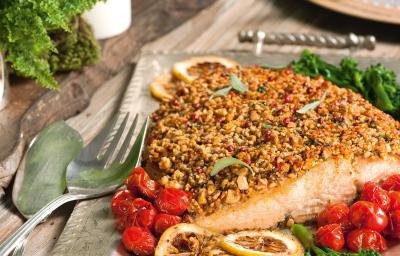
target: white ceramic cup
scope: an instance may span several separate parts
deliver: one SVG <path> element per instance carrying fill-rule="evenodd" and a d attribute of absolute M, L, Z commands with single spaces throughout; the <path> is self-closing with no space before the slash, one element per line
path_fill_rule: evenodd
<path fill-rule="evenodd" d="M 104 39 L 112 37 L 120 34 L 125 31 L 130 27 L 131 23 L 131 0 L 108 0 L 105 2 L 101 1 L 96 4 L 93 9 L 83 14 L 84 19 L 93 27 L 94 33 L 96 39 Z"/>
<path fill-rule="evenodd" d="M 1 110 L 7 105 L 8 99 L 8 89 L 9 84 L 8 80 L 7 67 L 4 59 L 2 53 L 0 53 L 0 110 Z"/>

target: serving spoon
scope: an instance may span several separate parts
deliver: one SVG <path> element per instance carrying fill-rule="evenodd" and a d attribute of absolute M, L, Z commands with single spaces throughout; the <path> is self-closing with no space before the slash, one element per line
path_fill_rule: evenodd
<path fill-rule="evenodd" d="M 36 213 L 0 246 L 0 255 L 8 255 L 18 244 L 22 243 L 26 236 L 44 219 L 60 206 L 70 201 L 87 199 L 99 197 L 110 193 L 120 187 L 123 181 L 129 174 L 132 168 L 138 165 L 143 148 L 147 130 L 149 119 L 146 119 L 138 135 L 132 148 L 130 148 L 130 144 L 138 119 L 137 114 L 130 126 L 124 141 L 116 154 L 115 153 L 128 122 L 129 112 L 123 120 L 118 129 L 114 129 L 118 118 L 113 118 L 113 121 L 97 135 L 91 143 L 87 145 L 73 161 L 68 166 L 66 171 L 67 193 L 56 198 Z M 112 137 L 110 143 L 107 143 L 109 137 Z M 127 153 L 126 161 L 124 160 Z M 115 134 L 112 133 L 116 130 Z"/>

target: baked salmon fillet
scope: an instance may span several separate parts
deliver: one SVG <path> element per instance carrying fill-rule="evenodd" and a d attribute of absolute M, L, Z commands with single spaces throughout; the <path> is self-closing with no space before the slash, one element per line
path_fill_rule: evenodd
<path fill-rule="evenodd" d="M 399 122 L 376 108 L 351 90 L 338 87 L 320 77 L 314 79 L 293 73 L 290 69 L 275 71 L 256 67 L 239 67 L 230 70 L 219 68 L 203 75 L 178 91 L 173 101 L 161 104 L 159 109 L 151 115 L 155 124 L 151 131 L 146 163 L 156 168 L 157 177 L 163 186 L 183 189 L 193 193 L 188 215 L 191 221 L 205 227 L 220 231 L 226 231 L 234 229 L 269 228 L 281 223 L 300 223 L 311 220 L 329 204 L 338 201 L 350 203 L 356 196 L 363 183 L 372 180 L 379 181 L 390 175 L 400 172 L 400 141 Z M 214 176 L 209 175 L 215 163 L 223 157 L 235 157 L 250 165 L 254 173 L 239 164 L 227 167 Z M 229 87 L 232 74 L 236 75 L 248 89 L 245 93 L 232 89 L 228 93 L 215 93 L 219 90 Z M 312 108 L 309 104 L 317 101 Z"/>

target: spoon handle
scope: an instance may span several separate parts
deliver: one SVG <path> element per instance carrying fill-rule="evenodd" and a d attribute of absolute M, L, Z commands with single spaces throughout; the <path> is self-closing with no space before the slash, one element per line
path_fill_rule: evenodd
<path fill-rule="evenodd" d="M 71 201 L 78 200 L 83 198 L 84 196 L 71 194 L 67 193 L 56 198 L 41 209 L 29 219 L 20 227 L 15 232 L 15 233 L 2 243 L 0 247 L 0 254 L 5 256 L 10 254 L 15 247 L 35 228 L 38 224 L 48 216 L 56 209 L 63 204 Z"/>

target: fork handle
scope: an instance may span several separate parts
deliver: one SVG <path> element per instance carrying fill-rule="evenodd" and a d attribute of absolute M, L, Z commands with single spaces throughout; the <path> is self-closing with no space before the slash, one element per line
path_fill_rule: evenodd
<path fill-rule="evenodd" d="M 6 240 L 1 244 L 0 249 L 0 255 L 6 256 L 10 254 L 15 247 L 34 229 L 37 225 L 47 217 L 56 209 L 60 206 L 68 202 L 76 200 L 83 199 L 84 197 L 80 195 L 76 195 L 68 193 L 56 198 L 50 202 L 41 209 L 30 218 L 20 227 Z"/>

